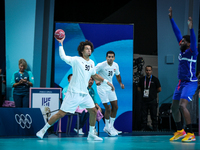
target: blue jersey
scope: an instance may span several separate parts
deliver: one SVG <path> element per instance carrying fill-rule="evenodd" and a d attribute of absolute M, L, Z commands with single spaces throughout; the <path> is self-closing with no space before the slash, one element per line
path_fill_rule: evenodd
<path fill-rule="evenodd" d="M 194 82 L 197 81 L 197 78 L 195 74 L 196 70 L 196 64 L 198 52 L 196 46 L 196 39 L 195 34 L 193 29 L 194 28 L 190 29 L 190 48 L 188 49 L 184 52 L 180 52 L 178 57 L 179 61 L 178 72 L 178 79 L 188 81 Z M 181 33 L 179 29 L 175 23 L 173 19 L 174 18 L 170 19 L 172 26 L 174 32 L 177 39 L 178 43 L 181 43 L 182 37 Z"/>

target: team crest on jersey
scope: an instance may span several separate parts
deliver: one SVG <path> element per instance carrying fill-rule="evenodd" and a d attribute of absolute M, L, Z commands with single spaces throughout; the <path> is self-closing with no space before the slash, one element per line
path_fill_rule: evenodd
<path fill-rule="evenodd" d="M 115 73 L 116 69 L 114 69 L 114 71 Z"/>
<path fill-rule="evenodd" d="M 93 65 L 91 63 L 91 68 L 93 68 Z"/>

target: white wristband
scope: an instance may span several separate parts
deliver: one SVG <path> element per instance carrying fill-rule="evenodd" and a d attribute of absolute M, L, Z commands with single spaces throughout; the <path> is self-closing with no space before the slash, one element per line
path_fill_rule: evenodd
<path fill-rule="evenodd" d="M 102 82 L 107 84 L 108 80 L 107 79 L 103 79 L 105 80 Z"/>

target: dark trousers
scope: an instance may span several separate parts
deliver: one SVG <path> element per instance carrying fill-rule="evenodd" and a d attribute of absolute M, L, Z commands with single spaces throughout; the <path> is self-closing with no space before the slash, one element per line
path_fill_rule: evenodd
<path fill-rule="evenodd" d="M 83 112 L 79 114 L 79 128 L 83 128 L 84 125 L 89 117 L 89 112 L 86 113 L 84 110 Z M 77 121 L 75 127 L 76 129 L 77 126 Z"/>
<path fill-rule="evenodd" d="M 13 98 L 15 103 L 15 107 L 21 107 L 28 108 L 29 106 L 29 94 L 25 95 L 19 95 L 13 94 Z"/>
<path fill-rule="evenodd" d="M 142 101 L 142 109 L 141 107 L 142 111 L 142 128 L 146 128 L 147 126 L 147 122 L 148 110 L 150 110 L 150 114 L 152 122 L 153 129 L 156 130 L 157 128 L 157 123 L 158 125 L 157 118 L 157 101 L 155 98 L 153 101 L 145 102 L 147 101 Z"/>

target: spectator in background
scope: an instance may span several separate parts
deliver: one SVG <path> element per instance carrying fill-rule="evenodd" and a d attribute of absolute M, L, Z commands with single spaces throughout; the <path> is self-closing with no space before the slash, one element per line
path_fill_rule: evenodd
<path fill-rule="evenodd" d="M 150 110 L 150 113 L 152 122 L 153 130 L 156 131 L 157 129 L 157 105 L 157 92 L 158 94 L 161 90 L 161 86 L 159 81 L 158 78 L 152 75 L 152 66 L 148 65 L 145 68 L 146 75 L 142 77 L 141 78 L 138 84 L 138 91 L 142 93 L 142 127 L 141 125 L 143 131 L 147 129 L 147 122 L 148 110 Z"/>
<path fill-rule="evenodd" d="M 19 70 L 13 73 L 11 81 L 11 84 L 14 89 L 13 94 L 13 98 L 15 102 L 15 106 L 18 107 L 24 107 L 28 108 L 29 106 L 29 89 L 34 83 L 34 79 L 33 75 L 31 71 L 27 71 L 27 64 L 26 60 L 22 59 L 20 59 L 18 64 L 19 66 Z"/>

